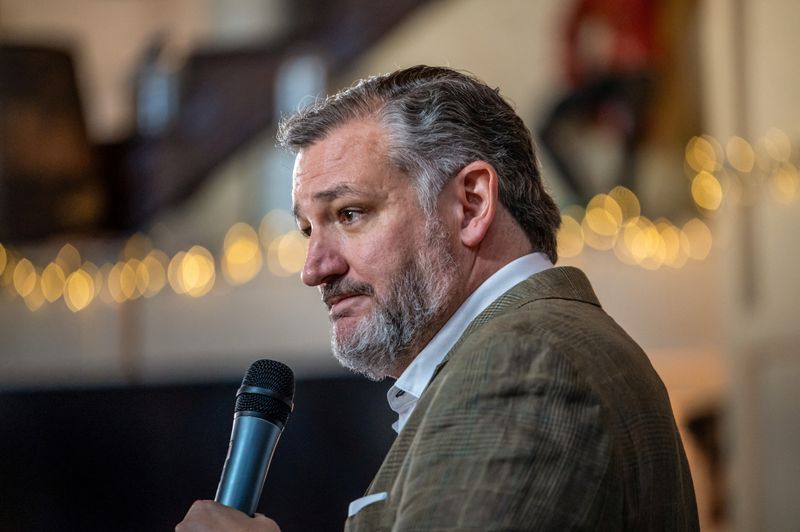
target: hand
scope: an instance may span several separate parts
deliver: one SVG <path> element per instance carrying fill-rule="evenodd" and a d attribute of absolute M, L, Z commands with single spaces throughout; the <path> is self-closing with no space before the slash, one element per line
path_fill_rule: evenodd
<path fill-rule="evenodd" d="M 194 502 L 182 522 L 175 527 L 175 532 L 281 532 L 276 522 L 258 513 L 252 518 L 242 512 L 210 500 L 199 500 Z"/>

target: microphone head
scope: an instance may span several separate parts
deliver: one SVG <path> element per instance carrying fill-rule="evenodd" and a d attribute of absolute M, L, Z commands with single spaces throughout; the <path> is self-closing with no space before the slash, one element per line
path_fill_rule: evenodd
<path fill-rule="evenodd" d="M 293 406 L 294 384 L 294 376 L 292 370 L 285 364 L 273 360 L 263 359 L 253 363 L 246 372 L 236 398 L 235 414 L 247 412 L 251 415 L 256 415 L 281 426 L 285 426 Z"/>

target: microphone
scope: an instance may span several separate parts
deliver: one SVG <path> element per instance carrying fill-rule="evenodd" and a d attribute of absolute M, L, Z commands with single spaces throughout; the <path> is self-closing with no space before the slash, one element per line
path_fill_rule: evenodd
<path fill-rule="evenodd" d="M 276 361 L 264 359 L 255 362 L 249 367 L 237 392 L 233 424 L 229 448 L 216 494 L 215 501 L 253 516 L 261 496 L 262 489 L 274 450 L 283 429 L 293 408 L 294 376 L 290 368 L 284 364 Z"/>

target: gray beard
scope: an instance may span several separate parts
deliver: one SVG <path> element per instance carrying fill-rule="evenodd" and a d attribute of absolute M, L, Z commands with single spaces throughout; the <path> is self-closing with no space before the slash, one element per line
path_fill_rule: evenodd
<path fill-rule="evenodd" d="M 372 380 L 381 380 L 408 362 L 414 354 L 409 351 L 445 311 L 457 277 L 455 260 L 449 248 L 440 223 L 432 217 L 426 225 L 426 238 L 416 255 L 410 259 L 390 283 L 389 292 L 383 299 L 376 298 L 374 310 L 361 320 L 346 337 L 340 337 L 332 326 L 331 343 L 333 354 L 343 366 Z"/>

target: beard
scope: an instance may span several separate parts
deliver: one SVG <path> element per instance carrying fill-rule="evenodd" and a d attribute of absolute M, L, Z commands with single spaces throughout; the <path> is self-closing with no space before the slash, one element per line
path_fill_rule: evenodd
<path fill-rule="evenodd" d="M 452 291 L 457 279 L 456 263 L 441 223 L 435 216 L 430 216 L 426 223 L 424 240 L 417 252 L 390 279 L 388 291 L 384 296 L 376 296 L 373 287 L 367 284 L 342 279 L 324 286 L 323 299 L 340 294 L 354 294 L 375 296 L 375 305 L 371 312 L 359 321 L 350 332 L 340 333 L 333 324 L 331 334 L 331 345 L 334 356 L 343 366 L 372 380 L 381 380 L 409 362 L 414 354 L 410 351 L 415 345 L 446 312 Z"/>

